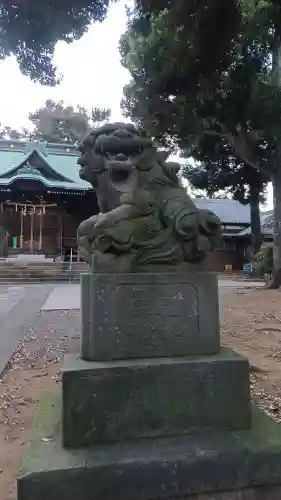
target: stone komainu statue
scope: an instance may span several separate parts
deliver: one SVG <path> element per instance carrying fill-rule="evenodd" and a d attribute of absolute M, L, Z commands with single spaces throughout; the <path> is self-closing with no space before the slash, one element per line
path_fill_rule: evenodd
<path fill-rule="evenodd" d="M 141 136 L 132 124 L 115 123 L 106 125 L 92 131 L 79 147 L 81 154 L 77 162 L 81 165 L 80 177 L 90 183 L 96 191 L 101 213 L 93 216 L 81 223 L 78 229 L 78 248 L 81 257 L 90 264 L 95 256 L 95 265 L 103 271 L 108 270 L 115 272 L 140 272 L 150 265 L 178 266 L 185 262 L 193 264 L 202 262 L 209 251 L 213 249 L 220 235 L 220 220 L 210 211 L 198 209 L 179 182 L 178 173 L 180 168 L 178 164 L 167 161 L 168 153 L 157 150 L 150 139 Z"/>

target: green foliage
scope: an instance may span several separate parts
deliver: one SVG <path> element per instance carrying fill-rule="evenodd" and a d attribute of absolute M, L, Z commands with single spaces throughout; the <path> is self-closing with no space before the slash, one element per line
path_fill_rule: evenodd
<path fill-rule="evenodd" d="M 263 278 L 265 274 L 271 274 L 273 270 L 273 245 L 271 244 L 266 244 L 262 247 L 261 251 L 256 254 L 253 261 L 253 273 L 255 276 Z"/>
<path fill-rule="evenodd" d="M 57 81 L 56 70 L 52 62 L 56 41 L 61 40 L 69 43 L 80 38 L 92 22 L 102 21 L 105 17 L 109 7 L 115 0 L 22 0 L 18 2 L 12 2 L 8 0 L 1 0 L 0 5 L 0 24 L 1 40 L 0 59 L 12 54 L 16 56 L 22 72 L 34 80 L 46 85 L 55 85 Z M 141 20 L 137 25 L 145 27 L 145 19 L 147 15 L 157 15 L 168 6 L 173 4 L 167 27 L 171 30 L 175 25 L 177 37 L 177 52 L 181 51 L 181 57 L 184 62 L 184 51 L 179 50 L 183 39 L 180 35 L 180 26 L 184 22 L 186 26 L 193 27 L 193 36 L 192 40 L 197 49 L 198 59 L 192 57 L 192 64 L 197 67 L 199 62 L 199 67 L 204 71 L 204 65 L 210 65 L 211 59 L 206 52 L 206 40 L 208 40 L 208 50 L 214 54 L 211 66 L 216 65 L 224 56 L 225 48 L 235 31 L 237 16 L 237 9 L 234 0 L 179 0 L 175 2 L 169 2 L 162 0 L 136 0 L 136 8 Z M 201 37 L 204 32 L 206 37 Z M 219 44 L 217 42 L 219 32 Z M 179 79 L 183 78 L 179 73 Z"/>
<path fill-rule="evenodd" d="M 8 126 L 4 126 L 2 127 L 0 123 L 0 138 L 9 139 L 13 139 L 15 140 L 27 137 L 28 135 L 28 131 L 24 129 L 23 129 L 20 131 L 19 131 Z"/>
<path fill-rule="evenodd" d="M 207 136 L 202 136 L 198 141 L 193 157 L 197 162 L 197 166 L 188 162 L 183 171 L 183 176 L 187 178 L 197 189 L 204 189 L 209 196 L 213 196 L 217 191 L 226 190 L 236 199 L 242 203 L 250 203 L 250 193 L 252 188 L 260 192 L 260 201 L 263 201 L 263 196 L 269 177 L 241 161 L 240 159 L 234 156 L 228 144 L 217 137 Z"/>
<path fill-rule="evenodd" d="M 35 138 L 45 140 L 49 142 L 58 142 L 77 143 L 84 139 L 89 131 L 89 129 L 103 124 L 110 118 L 111 112 L 109 109 L 104 109 L 96 107 L 89 113 L 84 107 L 78 106 L 76 110 L 73 106 L 66 106 L 63 101 L 56 102 L 51 100 L 47 100 L 44 106 L 36 110 L 34 113 L 30 113 L 29 118 L 34 125 L 34 129 L 31 135 Z"/>
<path fill-rule="evenodd" d="M 209 74 L 228 68 L 229 56 L 233 46 L 233 42 L 243 21 L 247 35 L 254 30 L 258 32 L 257 39 L 263 51 L 263 39 L 265 32 L 268 36 L 268 25 L 272 26 L 280 13 L 280 0 L 172 0 L 135 0 L 135 15 L 130 17 L 130 26 L 138 29 L 138 33 L 149 35 L 152 53 L 157 45 L 158 53 L 166 59 L 166 64 L 159 67 L 159 62 L 150 59 L 153 69 L 158 65 L 161 77 L 165 75 L 166 84 L 158 86 L 165 92 L 178 91 L 180 87 L 190 88 L 197 80 L 199 74 L 202 83 Z M 55 68 L 52 61 L 56 43 L 60 40 L 70 43 L 83 35 L 91 23 L 103 21 L 111 4 L 118 0 L 23 0 L 16 2 L 9 0 L 1 0 L 0 5 L 0 58 L 15 55 L 23 73 L 45 85 L 55 85 L 58 81 Z M 155 29 L 150 29 L 150 20 L 154 22 Z M 186 68 L 189 68 L 189 75 L 186 79 Z"/>
<path fill-rule="evenodd" d="M 172 149 L 179 148 L 185 157 L 196 161 L 199 167 L 187 165 L 183 172 L 196 188 L 203 189 L 210 195 L 224 189 L 235 198 L 244 203 L 251 202 L 252 232 L 255 250 L 260 246 L 259 196 L 280 165 L 276 155 L 277 139 L 280 135 L 281 90 L 272 70 L 272 50 L 281 43 L 278 29 L 281 24 L 281 12 L 278 2 L 274 0 L 254 0 L 202 2 L 186 2 L 176 0 L 166 5 L 158 1 L 159 9 L 148 16 L 141 8 L 131 14 L 127 31 L 122 38 L 120 48 L 123 64 L 131 72 L 132 80 L 125 89 L 125 97 L 122 104 L 125 114 L 144 127 L 166 146 Z M 219 8 L 224 9 L 223 21 L 219 22 Z"/>
<path fill-rule="evenodd" d="M 23 0 L 16 2 L 9 0 L 1 0 L 0 5 L 0 58 L 4 58 L 10 55 L 15 55 L 22 72 L 44 85 L 55 85 L 58 81 L 55 68 L 52 61 L 56 43 L 60 40 L 70 43 L 83 35 L 91 23 L 104 20 L 111 0 Z"/>
<path fill-rule="evenodd" d="M 140 7 L 131 15 L 128 32 L 122 40 L 122 56 L 126 58 L 126 44 L 131 48 L 129 56 L 125 62 L 134 76 L 148 77 L 153 74 L 154 78 L 151 84 L 154 91 L 167 96 L 173 95 L 182 89 L 189 90 L 197 79 L 199 75 L 203 77 L 219 67 L 222 69 L 227 67 L 229 57 L 226 49 L 231 43 L 231 38 L 237 30 L 238 11 L 234 0 L 177 0 L 173 2 L 153 2 L 149 11 L 148 2 L 142 1 Z M 220 30 L 216 29 L 219 24 Z M 186 71 L 188 67 L 188 76 Z"/>
<path fill-rule="evenodd" d="M 111 110 L 108 108 L 103 108 L 95 107 L 91 109 L 90 120 L 90 127 L 92 128 L 96 128 L 102 125 L 103 124 L 108 122 L 111 116 Z"/>
<path fill-rule="evenodd" d="M 250 204 L 252 245 L 255 252 L 259 250 L 262 239 L 261 230 L 259 203 L 265 201 L 266 183 L 269 179 L 257 170 L 243 163 L 233 156 L 226 145 L 216 144 L 216 148 L 212 143 L 214 139 L 209 137 L 205 138 L 203 137 L 200 143 L 201 148 L 197 148 L 196 160 L 201 160 L 198 166 L 188 165 L 184 167 L 183 174 L 195 188 L 203 190 L 212 198 L 218 192 L 225 191 L 233 198 L 244 204 Z M 211 150 L 205 148 L 211 140 Z M 209 161 L 205 161 L 207 156 Z"/>
<path fill-rule="evenodd" d="M 275 138 L 280 130 L 281 91 L 272 79 L 270 53 L 273 43 L 273 14 L 278 15 L 272 1 L 255 2 L 255 9 L 252 2 L 215 1 L 203 9 L 203 2 L 184 2 L 177 0 L 157 14 L 146 16 L 135 11 L 129 22 L 128 29 L 121 41 L 120 48 L 123 65 L 131 72 L 132 80 L 126 88 L 123 109 L 136 123 L 141 124 L 166 145 L 183 149 L 188 156 L 204 155 L 206 150 L 219 148 L 224 156 L 237 158 L 248 165 L 271 173 L 275 146 Z M 219 24 L 218 5 L 224 9 L 224 20 Z M 203 31 L 202 26 L 209 23 L 209 29 Z"/>
<path fill-rule="evenodd" d="M 80 106 L 76 107 L 65 105 L 63 101 L 59 101 L 47 100 L 44 106 L 29 114 L 29 118 L 33 125 L 33 130 L 29 130 L 24 128 L 20 130 L 15 130 L 8 126 L 0 126 L 0 138 L 15 139 L 33 139 L 56 143 L 66 142 L 67 143 L 77 143 L 82 141 L 92 128 L 98 127 L 108 122 L 111 115 L 111 109 L 95 107 L 89 112 L 84 108 Z"/>

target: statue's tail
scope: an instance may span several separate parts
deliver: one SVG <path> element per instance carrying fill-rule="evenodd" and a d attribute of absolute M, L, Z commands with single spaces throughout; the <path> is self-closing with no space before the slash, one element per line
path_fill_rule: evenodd
<path fill-rule="evenodd" d="M 182 244 L 182 246 L 186 260 L 190 262 L 198 262 L 204 259 L 209 252 L 215 249 L 219 242 L 221 231 L 221 224 L 219 218 L 209 210 L 202 210 L 195 208 L 184 208 L 175 216 L 174 223 L 175 231 Z"/>

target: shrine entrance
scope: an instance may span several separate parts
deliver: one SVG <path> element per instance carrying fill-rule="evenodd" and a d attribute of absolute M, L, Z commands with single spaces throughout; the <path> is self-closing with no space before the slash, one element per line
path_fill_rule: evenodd
<path fill-rule="evenodd" d="M 19 248 L 23 250 L 29 250 L 31 254 L 37 251 L 42 251 L 43 233 L 43 220 L 45 213 L 45 207 L 43 208 L 34 206 L 30 207 L 25 206 L 19 208 L 20 216 L 20 238 L 18 244 Z"/>
<path fill-rule="evenodd" d="M 37 205 L 29 204 L 11 203 L 6 205 L 10 221 L 9 225 L 8 248 L 33 254 L 40 252 L 48 254 L 54 254 L 61 253 L 62 249 L 62 217 L 56 204 L 43 204 Z"/>

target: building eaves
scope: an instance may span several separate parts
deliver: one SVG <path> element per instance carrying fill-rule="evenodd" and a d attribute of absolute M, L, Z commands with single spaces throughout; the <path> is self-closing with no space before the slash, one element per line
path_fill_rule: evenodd
<path fill-rule="evenodd" d="M 207 199 L 195 198 L 193 200 L 197 207 L 201 209 L 209 210 L 215 213 L 220 219 L 223 224 L 250 224 L 250 209 L 249 205 L 244 205 L 235 200 L 229 199 Z"/>

